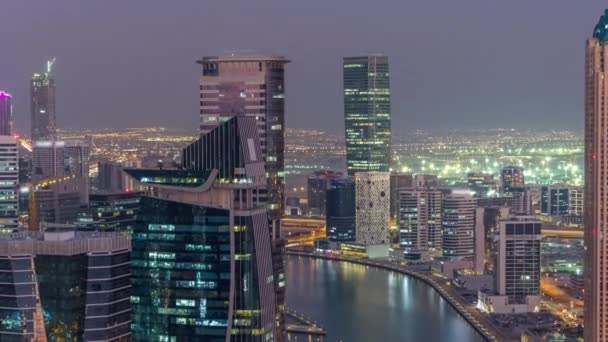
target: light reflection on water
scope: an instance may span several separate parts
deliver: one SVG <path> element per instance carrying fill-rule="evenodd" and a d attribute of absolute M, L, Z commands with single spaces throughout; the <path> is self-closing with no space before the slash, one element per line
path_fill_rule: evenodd
<path fill-rule="evenodd" d="M 289 306 L 320 322 L 328 333 L 326 341 L 362 342 L 375 341 L 484 341 L 470 325 L 435 291 L 420 280 L 393 272 L 350 263 L 300 257 L 287 257 L 287 301 Z"/>

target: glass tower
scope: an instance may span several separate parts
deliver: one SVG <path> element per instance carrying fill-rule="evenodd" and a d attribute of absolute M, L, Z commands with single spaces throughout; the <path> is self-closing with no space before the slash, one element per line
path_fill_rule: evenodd
<path fill-rule="evenodd" d="M 12 135 L 12 112 L 11 95 L 8 93 L 0 90 L 0 135 Z"/>
<path fill-rule="evenodd" d="M 380 55 L 358 57 L 345 57 L 343 63 L 344 106 L 347 170 L 349 175 L 359 172 L 376 171 L 388 172 L 390 168 L 391 135 L 390 120 L 390 89 L 388 57 Z"/>
<path fill-rule="evenodd" d="M 52 70 L 55 59 L 47 61 L 47 71 L 41 74 L 37 73 L 32 76 L 30 89 L 31 101 L 31 137 L 32 141 L 43 140 L 52 140 L 56 139 L 56 123 L 55 100 L 55 81 L 52 74 Z"/>
<path fill-rule="evenodd" d="M 355 225 L 355 184 L 353 178 L 345 178 L 341 179 L 331 179 L 328 191 L 327 189 L 326 212 L 326 234 L 328 239 L 332 241 L 355 241 L 356 236 Z"/>

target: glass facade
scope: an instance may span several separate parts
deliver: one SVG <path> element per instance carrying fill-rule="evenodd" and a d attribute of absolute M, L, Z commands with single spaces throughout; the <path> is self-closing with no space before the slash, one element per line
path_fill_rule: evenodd
<path fill-rule="evenodd" d="M 55 81 L 52 75 L 52 68 L 54 60 L 47 62 L 47 69 L 45 73 L 32 75 L 30 88 L 31 102 L 31 137 L 32 141 L 43 140 L 50 140 L 56 138 L 56 134 L 55 95 Z"/>
<path fill-rule="evenodd" d="M 391 119 L 390 112 L 390 90 L 388 58 L 384 56 L 367 56 L 363 57 L 350 57 L 344 58 L 343 70 L 344 102 L 347 169 L 350 176 L 357 172 L 374 171 L 388 172 L 390 168 L 391 132 L 390 123 Z"/>
<path fill-rule="evenodd" d="M 355 184 L 353 179 L 336 179 L 330 181 L 330 185 L 327 191 L 326 214 L 326 234 L 328 239 L 334 241 L 355 241 L 356 236 L 355 223 Z"/>
<path fill-rule="evenodd" d="M 272 335 L 266 334 L 273 329 L 263 325 L 260 281 L 269 281 L 271 289 L 273 279 L 258 279 L 259 272 L 253 230 L 254 216 L 234 216 L 234 225 L 231 229 L 230 211 L 221 209 L 145 197 L 141 200 L 141 208 L 133 236 L 132 282 L 134 290 L 131 300 L 133 307 L 133 341 L 225 341 L 229 334 L 231 341 L 257 341 Z M 256 218 L 266 223 L 266 215 Z M 264 225 L 261 231 L 268 232 Z"/>
<path fill-rule="evenodd" d="M 98 194 L 94 194 L 89 197 L 89 207 L 85 209 L 80 209 L 77 214 L 77 220 L 76 224 L 80 230 L 117 231 L 123 231 L 132 232 L 135 224 L 135 216 L 139 209 L 139 201 L 142 193 L 126 192 L 124 193 Z"/>
<path fill-rule="evenodd" d="M 19 256 L 17 257 L 0 257 L 0 341 L 15 342 L 28 341 L 34 336 L 34 322 L 36 311 L 36 290 L 34 280 L 35 278 L 32 258 L 29 256 Z"/>

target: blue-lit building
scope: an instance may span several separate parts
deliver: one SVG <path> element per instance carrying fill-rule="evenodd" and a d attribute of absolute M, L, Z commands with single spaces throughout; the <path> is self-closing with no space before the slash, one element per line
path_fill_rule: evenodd
<path fill-rule="evenodd" d="M 349 175 L 359 172 L 377 171 L 386 172 L 390 171 L 391 145 L 391 124 L 389 68 L 388 57 L 381 55 L 373 55 L 357 57 L 346 57 L 343 61 L 343 81 L 346 149 L 347 171 Z"/>
<path fill-rule="evenodd" d="M 329 186 L 326 197 L 326 235 L 329 240 L 334 241 L 355 241 L 356 235 L 356 231 L 355 224 L 356 220 L 355 203 L 355 181 L 351 178 L 343 178 L 341 179 L 332 179 Z"/>
<path fill-rule="evenodd" d="M 233 117 L 202 135 L 200 139 L 184 149 L 182 160 L 187 169 L 177 170 L 159 170 L 127 169 L 126 172 L 136 179 L 146 190 L 146 195 L 142 197 L 133 235 L 132 283 L 133 287 L 133 341 L 279 341 L 281 314 L 276 304 L 275 286 L 282 281 L 274 276 L 268 213 L 265 200 L 266 178 L 255 119 L 251 117 Z"/>
<path fill-rule="evenodd" d="M 131 323 L 130 240 L 128 236 L 120 233 L 93 233 L 68 231 L 24 232 L 0 235 L 0 341 L 47 341 L 51 342 L 68 341 L 109 341 L 124 342 L 131 341 Z"/>
<path fill-rule="evenodd" d="M 89 207 L 79 209 L 77 213 L 77 219 L 75 224 L 82 230 L 113 231 L 123 231 L 130 232 L 134 229 L 136 215 L 139 209 L 139 201 L 142 194 L 138 192 L 100 192 L 89 195 Z"/>

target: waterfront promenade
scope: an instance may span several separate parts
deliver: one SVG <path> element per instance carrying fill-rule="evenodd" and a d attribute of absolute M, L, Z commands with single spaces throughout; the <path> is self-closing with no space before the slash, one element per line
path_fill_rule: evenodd
<path fill-rule="evenodd" d="M 385 261 L 379 261 L 367 259 L 358 259 L 338 256 L 310 253 L 295 251 L 287 251 L 289 255 L 299 256 L 349 262 L 383 269 L 404 274 L 414 277 L 423 281 L 434 288 L 483 338 L 489 341 L 508 341 L 509 339 L 505 336 L 482 314 L 473 306 L 456 293 L 456 291 L 449 285 L 443 279 L 408 269 L 404 266 Z"/>

